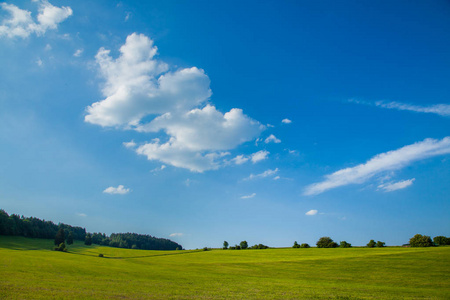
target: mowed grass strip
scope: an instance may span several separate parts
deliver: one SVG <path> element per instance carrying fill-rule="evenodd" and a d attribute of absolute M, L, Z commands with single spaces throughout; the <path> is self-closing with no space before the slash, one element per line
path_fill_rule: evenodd
<path fill-rule="evenodd" d="M 424 248 L 410 248 L 392 247 L 376 249 L 360 248 L 338 249 L 290 249 L 187 251 L 153 251 L 122 249 L 99 246 L 86 246 L 79 242 L 69 247 L 69 253 L 51 251 L 53 240 L 46 240 L 0 236 L 0 299 L 47 299 L 51 298 L 96 299 L 288 299 L 450 299 L 450 247 Z M 101 252 L 106 258 L 97 257 Z"/>

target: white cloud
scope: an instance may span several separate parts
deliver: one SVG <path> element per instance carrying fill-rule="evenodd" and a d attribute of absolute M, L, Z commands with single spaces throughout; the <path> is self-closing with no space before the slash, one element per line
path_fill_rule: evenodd
<path fill-rule="evenodd" d="M 307 186 L 303 195 L 313 195 L 321 193 L 334 188 L 351 184 L 360 184 L 365 182 L 369 179 L 383 172 L 400 169 L 410 164 L 415 161 L 421 160 L 435 156 L 442 155 L 450 153 L 450 137 L 446 137 L 441 140 L 429 139 L 409 145 L 403 147 L 399 149 L 376 155 L 365 163 L 349 168 L 342 169 L 326 176 L 324 181 Z"/>
<path fill-rule="evenodd" d="M 172 233 L 168 236 L 171 237 L 180 237 L 184 235 L 183 233 Z"/>
<path fill-rule="evenodd" d="M 241 109 L 234 108 L 225 113 L 219 112 L 213 105 L 205 103 L 211 95 L 209 78 L 204 71 L 195 67 L 170 71 L 168 65 L 156 59 L 157 47 L 153 45 L 153 41 L 144 35 L 133 33 L 127 37 L 125 44 L 120 49 L 120 56 L 114 60 L 110 55 L 110 51 L 101 48 L 96 56 L 100 71 L 106 82 L 102 90 L 105 99 L 93 104 L 86 109 L 85 121 L 105 127 L 109 126 L 126 129 L 132 129 L 144 133 L 156 133 L 162 131 L 168 136 L 164 143 L 157 139 L 139 146 L 136 150 L 137 154 L 145 155 L 150 160 L 157 160 L 174 166 L 188 169 L 195 172 L 217 169 L 224 164 L 223 157 L 229 154 L 226 150 L 232 149 L 245 142 L 254 140 L 266 127 L 245 115 Z M 143 119 L 151 115 L 154 119 L 144 124 Z"/>
<path fill-rule="evenodd" d="M 122 185 L 117 186 L 119 187 L 111 187 L 113 186 L 106 188 L 103 192 L 103 193 L 114 194 L 119 194 L 123 195 L 129 193 L 131 190 L 128 188 L 124 188 L 124 186 Z"/>
<path fill-rule="evenodd" d="M 167 167 L 165 165 L 161 165 L 161 166 L 150 171 L 152 173 L 154 173 L 162 171 Z"/>
<path fill-rule="evenodd" d="M 249 159 L 250 158 L 244 155 L 237 155 L 236 157 L 231 160 L 237 165 L 240 165 L 248 161 Z"/>
<path fill-rule="evenodd" d="M 132 140 L 129 142 L 123 142 L 123 145 L 127 148 L 134 148 L 138 145 Z"/>
<path fill-rule="evenodd" d="M 85 49 L 77 49 L 73 55 L 73 56 L 78 57 L 80 57 L 82 54 L 84 50 Z"/>
<path fill-rule="evenodd" d="M 256 196 L 256 193 L 252 193 L 251 195 L 246 195 L 241 197 L 241 199 L 247 199 L 252 198 Z"/>
<path fill-rule="evenodd" d="M 279 176 L 276 176 L 272 179 L 274 180 L 278 180 L 282 177 Z"/>
<path fill-rule="evenodd" d="M 4 20 L 0 26 L 0 37 L 5 36 L 9 38 L 18 37 L 25 38 L 29 37 L 33 33 L 39 36 L 45 34 L 46 31 L 50 29 L 57 29 L 58 24 L 62 22 L 73 14 L 71 7 L 55 7 L 46 0 L 42 0 L 40 1 L 33 1 L 39 3 L 37 22 L 31 17 L 31 11 L 23 10 L 12 4 L 0 3 L 0 7 L 10 14 L 10 18 Z"/>
<path fill-rule="evenodd" d="M 386 192 L 391 192 L 396 190 L 403 189 L 412 185 L 415 180 L 415 178 L 411 178 L 413 179 L 404 180 L 404 181 L 385 183 L 387 184 L 382 184 L 378 186 L 379 189 L 383 189 Z"/>
<path fill-rule="evenodd" d="M 86 217 L 88 216 L 84 213 L 76 213 L 77 216 L 82 217 Z"/>
<path fill-rule="evenodd" d="M 40 58 L 36 60 L 36 64 L 41 67 L 42 65 L 43 67 L 43 62 Z"/>
<path fill-rule="evenodd" d="M 252 154 L 251 157 L 251 161 L 254 163 L 256 163 L 263 160 L 267 159 L 270 152 L 269 152 L 265 150 L 262 150 Z"/>
<path fill-rule="evenodd" d="M 318 212 L 318 210 L 313 210 L 315 209 L 311 210 L 305 213 L 305 215 L 312 216 L 312 215 L 316 215 Z"/>
<path fill-rule="evenodd" d="M 256 175 L 252 174 L 248 177 L 243 180 L 252 180 L 258 178 L 264 178 L 268 177 L 273 176 L 278 173 L 279 169 L 277 168 L 272 170 L 270 169 L 267 170 L 262 173 Z"/>
<path fill-rule="evenodd" d="M 281 140 L 277 139 L 272 133 L 270 136 L 265 139 L 265 142 L 266 144 L 271 142 L 276 143 L 281 143 Z"/>
<path fill-rule="evenodd" d="M 438 104 L 427 106 L 414 105 L 397 102 L 389 102 L 379 101 L 375 103 L 376 106 L 389 109 L 405 110 L 409 111 L 427 113 L 432 113 L 437 114 L 441 116 L 449 117 L 450 115 L 450 105 L 448 104 Z"/>
<path fill-rule="evenodd" d="M 282 123 L 287 124 L 289 124 L 293 122 L 289 119 L 286 118 L 282 120 Z"/>
<path fill-rule="evenodd" d="M 47 51 L 48 51 L 52 50 L 52 46 L 49 44 L 47 44 L 44 49 Z"/>
<path fill-rule="evenodd" d="M 131 12 L 126 12 L 126 15 L 124 20 L 125 22 L 129 20 L 131 16 Z"/>

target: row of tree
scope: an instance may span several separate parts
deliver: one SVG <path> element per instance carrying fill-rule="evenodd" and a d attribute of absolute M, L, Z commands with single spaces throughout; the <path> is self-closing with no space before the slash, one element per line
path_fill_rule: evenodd
<path fill-rule="evenodd" d="M 34 238 L 55 239 L 55 244 L 62 252 L 66 244 L 71 245 L 74 240 L 84 241 L 86 245 L 94 244 L 133 249 L 158 250 L 171 250 L 182 249 L 181 245 L 172 241 L 167 239 L 133 233 L 114 233 L 109 236 L 103 233 L 87 233 L 85 228 L 73 226 L 62 223 L 56 224 L 50 221 L 43 220 L 33 217 L 25 217 L 14 214 L 10 215 L 2 209 L 0 209 L 0 235 L 24 236 Z M 65 244 L 62 247 L 61 243 Z"/>
<path fill-rule="evenodd" d="M 239 245 L 231 246 L 228 245 L 230 244 L 226 241 L 224 241 L 222 250 L 223 248 L 224 250 L 228 249 L 232 250 L 251 249 L 265 249 L 269 248 L 268 246 L 261 244 L 256 244 L 252 246 L 249 247 L 247 241 L 241 241 Z"/>
<path fill-rule="evenodd" d="M 417 234 L 411 238 L 409 242 L 409 246 L 414 247 L 424 247 L 439 246 L 450 245 L 450 239 L 449 237 L 441 236 L 437 236 L 432 239 L 431 241 L 431 237 L 425 235 Z"/>

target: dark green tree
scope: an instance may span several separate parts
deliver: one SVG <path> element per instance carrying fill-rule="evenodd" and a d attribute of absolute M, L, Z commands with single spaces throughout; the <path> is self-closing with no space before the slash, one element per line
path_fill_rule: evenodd
<path fill-rule="evenodd" d="M 377 247 L 385 247 L 385 242 L 377 241 L 376 246 Z"/>
<path fill-rule="evenodd" d="M 444 236 L 437 236 L 433 238 L 433 241 L 436 246 L 450 245 L 450 238 L 448 238 Z"/>
<path fill-rule="evenodd" d="M 348 248 L 352 247 L 350 243 L 348 243 L 345 241 L 341 241 L 339 247 L 342 248 Z"/>
<path fill-rule="evenodd" d="M 67 237 L 67 241 L 66 241 L 68 245 L 72 245 L 73 243 L 73 235 L 72 231 L 70 231 Z"/>
<path fill-rule="evenodd" d="M 338 245 L 329 237 L 322 237 L 317 241 L 316 246 L 319 248 L 336 248 Z"/>
<path fill-rule="evenodd" d="M 368 244 L 366 246 L 370 248 L 372 248 L 376 246 L 376 242 L 374 240 L 370 240 Z"/>
<path fill-rule="evenodd" d="M 90 233 L 87 233 L 85 239 L 85 245 L 91 245 L 92 243 L 92 237 Z"/>
<path fill-rule="evenodd" d="M 428 247 L 433 246 L 433 244 L 431 238 L 428 236 L 423 235 L 419 234 L 416 234 L 415 236 L 410 239 L 409 243 L 411 247 Z"/>
<path fill-rule="evenodd" d="M 64 230 L 61 226 L 55 236 L 54 243 L 56 245 L 60 245 L 60 244 L 65 242 L 65 235 Z"/>
<path fill-rule="evenodd" d="M 294 241 L 294 246 L 293 244 L 292 248 L 300 248 L 300 245 L 296 242 L 298 241 Z"/>
<path fill-rule="evenodd" d="M 248 244 L 247 241 L 241 241 L 240 244 L 240 248 L 243 249 L 247 249 L 248 248 Z"/>
<path fill-rule="evenodd" d="M 300 248 L 310 248 L 310 245 L 306 243 L 302 243 L 300 246 Z"/>
<path fill-rule="evenodd" d="M 223 249 L 228 249 L 229 243 L 226 241 L 224 241 L 223 244 Z"/>

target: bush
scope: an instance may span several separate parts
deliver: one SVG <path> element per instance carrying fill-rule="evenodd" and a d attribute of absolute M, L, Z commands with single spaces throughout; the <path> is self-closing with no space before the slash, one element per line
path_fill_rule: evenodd
<path fill-rule="evenodd" d="M 431 238 L 429 236 L 425 236 L 420 234 L 416 234 L 415 236 L 410 239 L 409 243 L 411 247 L 429 247 L 433 245 Z"/>
<path fill-rule="evenodd" d="M 300 248 L 300 245 L 296 242 L 298 241 L 295 241 L 293 246 L 291 247 L 294 248 Z"/>
<path fill-rule="evenodd" d="M 207 247 L 205 247 L 204 246 L 203 251 L 206 251 L 211 250 Z"/>
<path fill-rule="evenodd" d="M 341 241 L 339 247 L 342 248 L 348 248 L 352 247 L 350 243 L 348 243 L 345 241 Z"/>
<path fill-rule="evenodd" d="M 321 237 L 317 242 L 316 244 L 318 248 L 336 248 L 338 245 L 329 237 Z"/>
<path fill-rule="evenodd" d="M 99 257 L 104 257 L 104 255 L 100 253 L 98 256 Z"/>
<path fill-rule="evenodd" d="M 376 246 L 377 247 L 385 247 L 385 242 L 377 241 Z"/>
<path fill-rule="evenodd" d="M 68 252 L 67 251 L 67 249 L 64 242 L 63 242 L 58 245 L 60 246 L 54 247 L 55 252 L 56 251 Z"/>
<path fill-rule="evenodd" d="M 253 249 L 265 249 L 269 248 L 268 246 L 261 244 L 255 244 L 255 245 L 250 248 Z"/>
<path fill-rule="evenodd" d="M 376 242 L 374 240 L 370 240 L 368 244 L 366 246 L 370 248 L 372 248 L 376 246 Z"/>
<path fill-rule="evenodd" d="M 300 246 L 300 248 L 310 248 L 310 245 L 306 243 L 302 243 Z"/>

